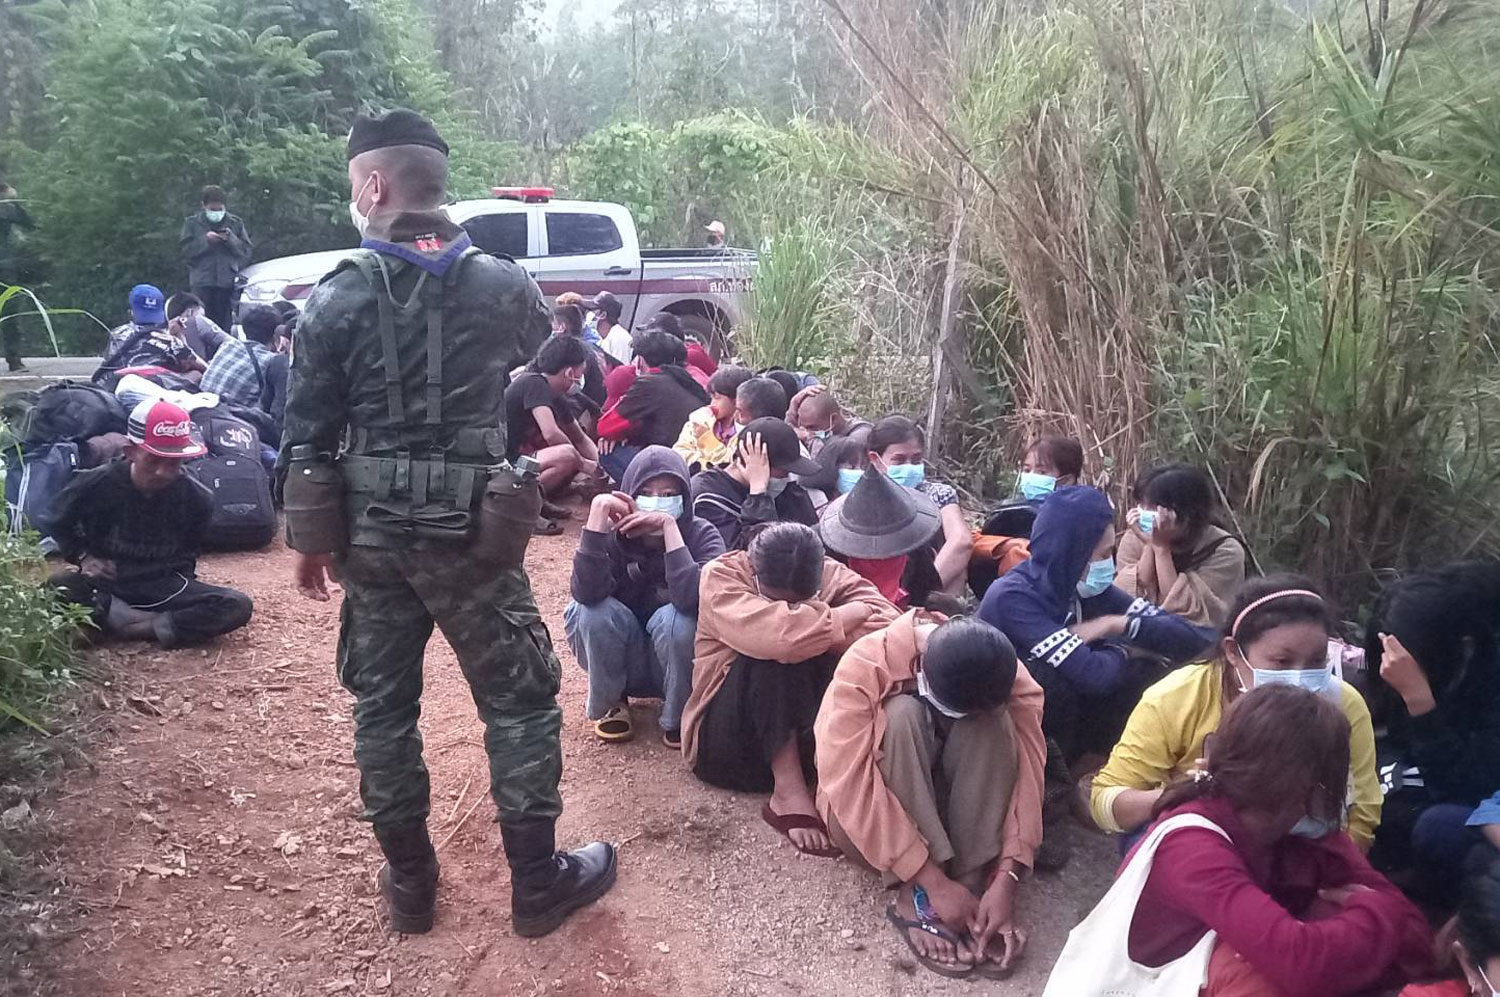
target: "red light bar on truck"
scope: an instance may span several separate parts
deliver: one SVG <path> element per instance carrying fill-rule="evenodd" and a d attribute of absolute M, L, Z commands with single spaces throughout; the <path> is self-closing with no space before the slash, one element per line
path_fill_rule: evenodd
<path fill-rule="evenodd" d="M 520 201 L 524 203 L 545 203 L 551 200 L 555 193 L 555 189 L 547 187 L 493 187 L 492 192 L 496 198 Z"/>

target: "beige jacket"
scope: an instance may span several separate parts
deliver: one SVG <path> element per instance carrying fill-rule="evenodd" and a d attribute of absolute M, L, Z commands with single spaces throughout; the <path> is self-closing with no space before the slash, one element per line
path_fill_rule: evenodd
<path fill-rule="evenodd" d="M 831 651 L 843 652 L 854 640 L 887 626 L 898 614 L 872 583 L 830 558 L 825 561 L 820 590 L 812 600 L 793 604 L 760 596 L 746 551 L 735 551 L 703 566 L 700 583 L 700 603 L 696 634 L 693 688 L 682 717 L 683 752 L 690 767 L 696 762 L 697 737 L 704 712 L 723 685 L 737 656 L 742 655 L 765 660 L 803 661 Z M 832 609 L 853 602 L 863 602 L 873 609 L 868 621 L 849 633 Z"/>
<path fill-rule="evenodd" d="M 1185 561 L 1193 567 L 1178 574 L 1176 582 L 1168 592 L 1144 592 L 1138 578 L 1138 564 L 1148 553 L 1146 546 L 1134 530 L 1127 531 L 1119 542 L 1117 554 L 1118 572 L 1115 584 L 1127 593 L 1156 603 L 1160 608 L 1201 626 L 1216 628 L 1223 625 L 1230 601 L 1244 580 L 1246 571 L 1246 552 L 1240 542 L 1224 530 L 1214 526 L 1207 526 Z"/>
<path fill-rule="evenodd" d="M 929 858 L 927 844 L 883 779 L 878 763 L 887 722 L 883 703 L 893 695 L 914 690 L 919 658 L 916 647 L 916 624 L 935 618 L 913 609 L 880 632 L 859 639 L 845 654 L 835 673 L 814 726 L 818 780 L 817 805 L 825 822 L 837 821 L 861 855 L 879 871 L 890 872 L 904 881 L 912 880 Z M 1043 690 L 1019 661 L 1015 682 L 1005 708 L 1013 721 L 1019 767 L 1004 828 L 1001 859 L 1011 859 L 1029 868 L 1042 838 L 1043 784 L 1046 748 L 1042 727 Z"/>

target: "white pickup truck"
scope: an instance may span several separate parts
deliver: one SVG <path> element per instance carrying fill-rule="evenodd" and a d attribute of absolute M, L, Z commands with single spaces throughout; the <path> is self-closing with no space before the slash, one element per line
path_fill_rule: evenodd
<path fill-rule="evenodd" d="M 729 333 L 744 319 L 745 296 L 752 291 L 756 259 L 754 252 L 731 249 L 640 249 L 632 214 L 621 204 L 553 199 L 548 188 L 496 188 L 494 199 L 458 201 L 447 206 L 448 213 L 484 252 L 508 255 L 527 268 L 549 299 L 568 290 L 589 296 L 606 289 L 622 301 L 622 324 L 640 329 L 661 311 L 677 315 L 683 327 L 718 353 L 724 350 Z M 318 280 L 348 254 L 345 249 L 272 259 L 249 265 L 242 274 L 241 306 L 286 300 L 300 309 Z"/>

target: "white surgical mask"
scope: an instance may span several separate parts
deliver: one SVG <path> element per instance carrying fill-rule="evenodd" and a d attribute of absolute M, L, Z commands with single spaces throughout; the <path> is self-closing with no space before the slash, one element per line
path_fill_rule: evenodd
<path fill-rule="evenodd" d="M 945 716 L 951 719 L 962 719 L 968 714 L 953 709 L 942 703 L 933 693 L 925 671 L 918 671 L 916 677 L 918 695 Z"/>
<path fill-rule="evenodd" d="M 223 221 L 226 215 L 226 211 L 222 209 L 218 210 L 205 210 L 205 216 L 208 221 L 213 224 L 217 224 Z"/>
<path fill-rule="evenodd" d="M 643 512 L 665 512 L 675 519 L 680 518 L 684 508 L 684 500 L 682 495 L 660 496 L 641 495 L 634 498 L 637 509 Z"/>
<path fill-rule="evenodd" d="M 363 238 L 369 221 L 368 216 L 360 212 L 358 208 L 358 202 L 373 178 L 373 173 L 368 176 L 366 180 L 349 204 L 349 209 L 351 221 L 359 233 Z"/>

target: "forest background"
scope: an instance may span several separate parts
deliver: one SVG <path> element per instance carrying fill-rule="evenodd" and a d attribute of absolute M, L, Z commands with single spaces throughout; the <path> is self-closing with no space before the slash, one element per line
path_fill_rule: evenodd
<path fill-rule="evenodd" d="M 1500 18 L 1494 0 L 783 0 L 623 0 L 609 17 L 583 26 L 567 13 L 545 29 L 535 0 L 0 0 L 0 162 L 40 226 L 27 242 L 37 291 L 49 305 L 118 322 L 127 288 L 141 280 L 181 285 L 176 235 L 204 183 L 222 183 L 257 241 L 257 258 L 351 245 L 342 142 L 355 113 L 402 104 L 432 114 L 455 149 L 452 196 L 483 196 L 493 183 L 547 183 L 565 196 L 626 202 L 649 245 L 696 244 L 708 219 L 724 219 L 734 244 L 761 250 L 754 313 L 735 345 L 753 363 L 818 370 L 864 416 L 906 411 L 928 425 L 939 471 L 983 504 L 1008 494 L 1023 443 L 1041 432 L 1064 431 L 1085 441 L 1089 476 L 1125 504 L 1132 476 L 1155 461 L 1180 458 L 1208 467 L 1261 568 L 1300 568 L 1331 589 L 1353 618 L 1385 573 L 1496 551 L 1500 412 Z M 100 322 L 60 313 L 55 328 L 65 351 L 97 350 Z M 33 323 L 30 350 L 51 350 Z"/>

